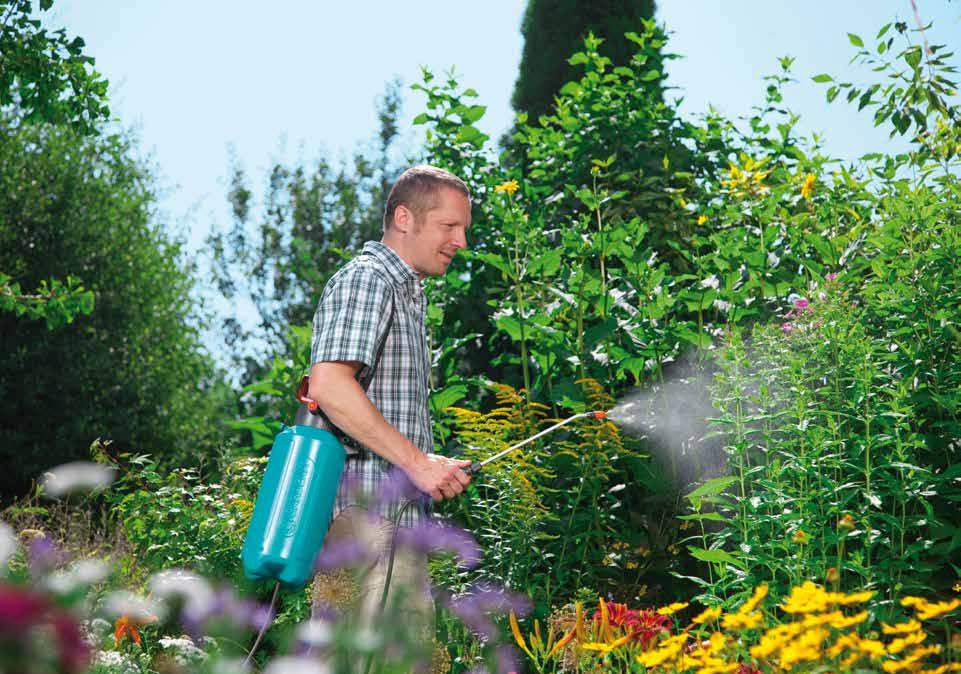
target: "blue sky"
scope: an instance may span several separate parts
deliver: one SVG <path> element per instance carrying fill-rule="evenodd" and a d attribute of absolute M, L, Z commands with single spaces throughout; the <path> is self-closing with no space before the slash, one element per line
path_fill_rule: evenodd
<path fill-rule="evenodd" d="M 264 171 L 277 159 L 319 156 L 345 157 L 376 132 L 375 100 L 394 75 L 408 85 L 419 80 L 422 65 L 439 72 L 454 66 L 463 84 L 475 88 L 489 111 L 478 125 L 496 138 L 513 119 L 509 104 L 522 48 L 520 26 L 525 0 L 492 0 L 488 3 L 412 0 L 403 3 L 276 0 L 272 3 L 216 0 L 58 0 L 46 21 L 83 36 L 99 70 L 111 81 L 111 109 L 124 125 L 136 127 L 166 186 L 158 219 L 186 237 L 196 251 L 213 223 L 226 227 L 225 179 L 231 150 L 254 178 L 256 194 L 264 182 Z M 847 65 L 854 52 L 846 33 L 860 34 L 869 47 L 882 24 L 896 18 L 915 26 L 910 0 L 809 1 L 661 0 L 657 16 L 674 34 L 668 49 L 685 57 L 670 63 L 668 74 L 673 96 L 685 96 L 681 111 L 692 116 L 713 106 L 730 117 L 746 116 L 764 97 L 763 75 L 778 71 L 778 56 L 795 56 L 794 74 L 799 81 L 786 91 L 786 105 L 801 115 L 800 130 L 820 133 L 830 154 L 849 161 L 866 152 L 904 148 L 872 125 L 870 114 L 838 101 L 830 105 L 824 101 L 824 87 L 809 78 L 824 71 L 855 82 L 872 81 L 872 73 Z M 923 20 L 936 22 L 929 41 L 961 49 L 961 1 L 916 0 Z M 406 91 L 403 130 L 410 148 L 417 145 L 420 131 L 408 123 L 421 110 L 421 95 Z"/>

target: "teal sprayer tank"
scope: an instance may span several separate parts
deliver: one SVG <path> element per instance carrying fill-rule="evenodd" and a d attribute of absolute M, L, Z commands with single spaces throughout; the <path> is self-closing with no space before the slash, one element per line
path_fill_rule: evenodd
<path fill-rule="evenodd" d="M 241 554 L 245 575 L 252 580 L 275 579 L 288 589 L 298 589 L 304 586 L 313 573 L 314 560 L 321 548 L 331 517 L 340 477 L 344 467 L 346 455 L 343 445 L 332 432 L 313 401 L 306 398 L 308 377 L 304 377 L 298 390 L 298 397 L 302 402 L 293 426 L 284 427 L 274 440 Z"/>

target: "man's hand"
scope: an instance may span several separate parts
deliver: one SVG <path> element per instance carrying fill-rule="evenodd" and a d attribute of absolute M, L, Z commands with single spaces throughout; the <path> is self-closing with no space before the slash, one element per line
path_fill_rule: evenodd
<path fill-rule="evenodd" d="M 462 469 L 471 465 L 471 460 L 453 459 L 435 454 L 420 454 L 418 458 L 404 469 L 413 484 L 421 491 L 428 494 L 436 501 L 453 498 L 460 494 L 472 480 Z"/>

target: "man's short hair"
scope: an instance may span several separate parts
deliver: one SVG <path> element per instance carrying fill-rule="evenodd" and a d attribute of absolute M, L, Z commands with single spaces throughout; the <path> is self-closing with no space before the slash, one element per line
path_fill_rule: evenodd
<path fill-rule="evenodd" d="M 387 199 L 383 220 L 383 227 L 385 231 L 393 225 L 396 208 L 400 205 L 406 206 L 414 215 L 419 221 L 428 211 L 437 206 L 437 196 L 441 188 L 445 187 L 455 189 L 470 199 L 470 192 L 465 182 L 449 171 L 429 165 L 418 165 L 405 170 L 394 184 Z"/>

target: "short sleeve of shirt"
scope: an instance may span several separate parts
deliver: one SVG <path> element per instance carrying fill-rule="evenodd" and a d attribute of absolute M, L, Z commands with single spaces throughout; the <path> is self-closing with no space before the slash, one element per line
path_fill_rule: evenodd
<path fill-rule="evenodd" d="M 359 265 L 334 280 L 333 285 L 323 294 L 314 317 L 311 356 L 311 363 L 331 361 L 355 361 L 364 363 L 368 368 L 372 367 L 381 340 L 387 329 L 391 306 L 390 288 L 387 281 L 371 268 L 364 265 Z"/>

